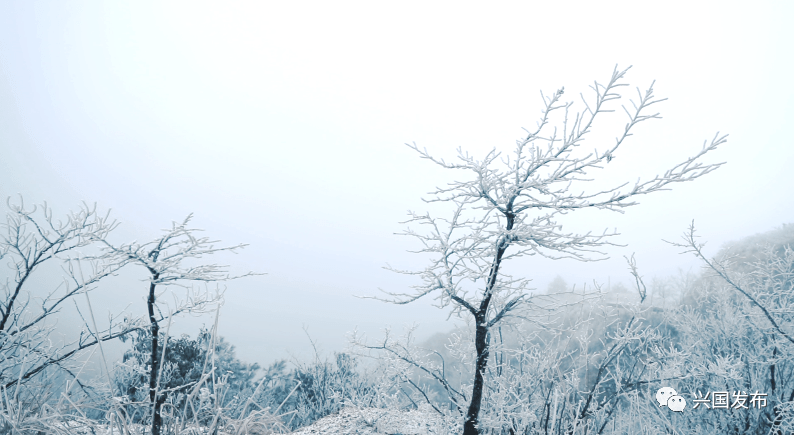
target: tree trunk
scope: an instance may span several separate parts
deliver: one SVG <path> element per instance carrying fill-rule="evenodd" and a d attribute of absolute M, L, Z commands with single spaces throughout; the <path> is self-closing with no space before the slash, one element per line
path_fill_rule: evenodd
<path fill-rule="evenodd" d="M 485 370 L 487 366 L 489 355 L 489 328 L 487 324 L 487 315 L 489 306 L 497 280 L 503 255 L 510 243 L 509 238 L 501 238 L 497 246 L 496 255 L 490 270 L 483 298 L 478 309 L 475 314 L 476 326 L 475 345 L 477 353 L 476 368 L 471 401 L 467 413 L 463 435 L 479 435 L 478 420 L 481 404 Z M 506 226 L 507 231 L 512 230 L 515 216 L 511 211 L 505 214 L 507 219 Z M 512 202 L 507 207 L 512 207 Z"/>
<path fill-rule="evenodd" d="M 156 284 L 153 282 L 150 287 L 147 305 L 151 329 L 151 347 L 150 366 L 149 395 L 150 401 L 153 405 L 152 424 L 151 435 L 160 435 L 161 426 L 162 422 L 161 417 L 161 407 L 164 400 L 160 400 L 156 397 L 157 379 L 160 365 L 158 348 L 159 342 L 159 325 L 155 316 L 154 310 L 155 300 L 155 292 Z M 153 274 L 153 281 L 159 279 L 159 274 Z"/>
<path fill-rule="evenodd" d="M 471 401 L 468 409 L 464 428 L 463 435 L 479 435 L 478 422 L 478 418 L 481 406 L 484 379 L 483 375 L 487 366 L 489 355 L 489 344 L 488 329 L 485 323 L 485 318 L 477 320 L 475 343 L 477 352 L 476 369 Z"/>

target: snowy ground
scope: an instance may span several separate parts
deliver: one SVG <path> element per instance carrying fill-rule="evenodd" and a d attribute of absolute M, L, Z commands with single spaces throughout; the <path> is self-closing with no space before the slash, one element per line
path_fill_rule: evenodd
<path fill-rule="evenodd" d="M 431 410 L 415 410 L 409 411 L 368 408 L 345 408 L 338 413 L 327 416 L 308 426 L 292 432 L 292 435 L 359 434 L 363 435 L 376 434 L 405 435 L 440 435 L 454 432 L 454 428 L 449 428 L 438 414 Z"/>
<path fill-rule="evenodd" d="M 424 409 L 407 411 L 394 409 L 366 408 L 347 407 L 337 413 L 324 417 L 313 424 L 290 433 L 290 435 L 316 435 L 347 434 L 374 435 L 378 434 L 399 435 L 443 435 L 459 432 L 460 428 L 452 427 L 438 413 L 431 409 Z M 69 423 L 53 422 L 48 427 L 50 433 L 67 435 L 116 435 L 120 433 L 117 428 L 106 425 L 88 424 L 84 421 L 74 421 Z M 276 429 L 263 427 L 259 425 L 250 425 L 247 430 L 243 427 L 226 427 L 218 431 L 219 435 L 245 434 L 250 435 L 270 435 L 282 432 Z M 206 428 L 188 427 L 178 432 L 191 435 L 210 433 Z M 149 434 L 149 428 L 141 425 L 133 425 L 126 428 L 135 434 Z M 169 432 L 168 428 L 164 428 L 164 432 Z"/>

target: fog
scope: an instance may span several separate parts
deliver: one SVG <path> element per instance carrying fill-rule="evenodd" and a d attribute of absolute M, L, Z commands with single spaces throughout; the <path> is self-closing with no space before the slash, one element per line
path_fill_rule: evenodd
<path fill-rule="evenodd" d="M 520 265 L 541 292 L 559 274 L 570 284 L 630 282 L 623 256 L 635 253 L 642 274 L 650 279 L 698 269 L 698 263 L 662 240 L 676 240 L 693 220 L 712 255 L 723 243 L 791 222 L 794 148 L 787 126 L 794 117 L 791 6 L 757 1 L 751 9 L 739 3 L 676 3 L 657 8 L 633 3 L 591 2 L 513 6 L 347 3 L 258 2 L 217 4 L 201 2 L 71 3 L 5 2 L 0 7 L 0 198 L 23 196 L 27 203 L 48 202 L 59 215 L 77 208 L 81 201 L 94 202 L 121 222 L 115 241 L 147 240 L 194 212 L 193 226 L 227 245 L 249 244 L 237 254 L 216 257 L 234 273 L 259 272 L 266 274 L 228 282 L 218 332 L 236 346 L 240 359 L 265 365 L 278 358 L 307 357 L 312 350 L 307 334 L 327 353 L 345 348 L 347 334 L 356 328 L 376 338 L 382 328 L 419 323 L 420 338 L 454 327 L 429 299 L 401 307 L 355 296 L 379 296 L 379 290 L 404 291 L 417 280 L 382 269 L 388 264 L 401 269 L 421 269 L 426 258 L 407 251 L 419 248 L 416 241 L 399 235 L 408 210 L 423 212 L 433 208 L 421 200 L 433 189 L 467 175 L 438 168 L 404 145 L 411 142 L 451 161 L 459 147 L 480 158 L 493 148 L 509 152 L 527 128 L 534 128 L 541 106 L 540 90 L 548 94 L 565 85 L 565 97 L 576 102 L 594 80 L 607 81 L 615 65 L 630 66 L 627 82 L 644 90 L 654 79 L 663 119 L 641 124 L 610 166 L 607 180 L 631 181 L 650 178 L 692 155 L 718 132 L 729 133 L 728 142 L 706 158 L 708 163 L 727 162 L 716 173 L 641 199 L 624 213 L 575 213 L 564 221 L 569 228 L 597 231 L 617 227 L 621 246 L 608 249 L 609 260 L 592 263 L 527 258 Z M 91 293 L 99 319 L 128 306 L 132 314 L 145 314 L 145 277 L 130 270 Z M 212 315 L 180 318 L 171 331 L 195 335 L 200 325 L 213 323 Z M 76 317 L 62 319 L 64 332 L 79 325 Z M 615 129 L 588 139 L 612 142 Z M 609 121 L 620 128 L 624 114 L 618 110 Z"/>

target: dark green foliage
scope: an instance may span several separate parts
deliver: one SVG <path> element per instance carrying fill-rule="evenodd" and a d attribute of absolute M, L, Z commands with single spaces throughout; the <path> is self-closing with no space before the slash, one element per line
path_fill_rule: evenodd
<path fill-rule="evenodd" d="M 226 406 L 243 396 L 244 392 L 251 393 L 253 389 L 253 380 L 260 367 L 256 364 L 244 363 L 236 358 L 233 346 L 220 337 L 215 347 L 215 357 L 209 359 L 207 355 L 211 339 L 211 333 L 203 328 L 196 338 L 192 339 L 186 335 L 168 340 L 158 391 L 166 392 L 168 402 L 181 409 L 187 396 L 201 381 L 204 388 L 212 383 L 210 377 L 206 376 L 202 379 L 202 374 L 210 374 L 214 365 L 216 380 L 225 377 L 225 394 L 221 395 L 221 406 Z M 151 333 L 147 330 L 134 333 L 131 337 L 131 347 L 124 355 L 121 364 L 116 371 L 116 385 L 125 396 L 124 401 L 130 403 L 148 403 L 148 382 L 150 370 L 148 366 L 151 350 Z M 165 335 L 161 334 L 160 343 L 164 343 Z"/>
<path fill-rule="evenodd" d="M 269 366 L 258 381 L 254 381 L 260 365 L 241 362 L 234 356 L 234 347 L 221 338 L 218 342 L 214 361 L 216 380 L 225 377 L 222 390 L 212 392 L 211 383 L 212 359 L 206 356 L 212 334 L 203 328 L 194 340 L 186 335 L 168 340 L 159 391 L 167 391 L 167 400 L 175 409 L 186 410 L 185 418 L 193 418 L 193 409 L 198 413 L 199 421 L 207 420 L 199 409 L 207 409 L 207 401 L 219 401 L 218 405 L 237 418 L 256 409 L 269 408 L 271 412 L 281 415 L 283 422 L 293 429 L 307 425 L 325 416 L 338 411 L 348 402 L 362 398 L 370 392 L 369 382 L 358 372 L 356 359 L 349 354 L 337 353 L 332 361 L 316 359 L 312 364 L 297 363 L 290 371 L 285 361 L 278 361 Z M 131 347 L 125 354 L 115 373 L 116 391 L 123 391 L 128 415 L 137 423 L 147 418 L 148 394 L 149 358 L 152 338 L 147 330 L 130 336 Z M 194 395 L 192 406 L 186 406 L 186 400 L 200 381 L 202 393 Z"/>

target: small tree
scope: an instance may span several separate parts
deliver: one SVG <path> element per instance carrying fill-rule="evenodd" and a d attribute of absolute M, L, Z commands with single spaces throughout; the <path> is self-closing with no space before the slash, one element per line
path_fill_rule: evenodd
<path fill-rule="evenodd" d="M 226 281 L 252 275 L 255 273 L 232 276 L 227 273 L 227 267 L 216 264 L 186 264 L 223 250 L 233 252 L 247 245 L 242 244 L 229 247 L 216 248 L 213 241 L 205 237 L 197 238 L 196 234 L 199 230 L 187 227 L 193 215 L 189 215 L 182 223 L 173 222 L 171 230 L 166 230 L 163 236 L 145 244 L 134 243 L 117 246 L 113 245 L 105 238 L 100 239 L 106 250 L 104 259 L 119 267 L 129 264 L 141 265 L 149 275 L 147 306 L 151 341 L 149 363 L 149 399 L 152 404 L 152 435 L 159 435 L 162 423 L 161 408 L 167 397 L 165 392 L 158 392 L 158 385 L 164 350 L 169 336 L 165 335 L 165 341 L 161 347 L 160 322 L 166 318 L 159 306 L 159 296 L 163 295 L 159 288 L 175 285 L 185 287 L 185 282 L 200 282 L 204 283 Z M 188 295 L 168 314 L 169 318 L 179 313 L 200 311 L 220 302 L 222 295 L 220 291 L 213 293 L 192 291 L 192 287 L 188 287 Z"/>
<path fill-rule="evenodd" d="M 632 188 L 626 183 L 602 190 L 587 188 L 591 171 L 604 169 L 641 121 L 660 118 L 658 113 L 646 114 L 650 106 L 664 100 L 653 97 L 653 83 L 644 93 L 637 89 L 639 99 L 631 101 L 633 109 L 622 108 L 630 119 L 613 144 L 591 152 L 582 150 L 583 142 L 599 114 L 612 111 L 612 101 L 622 99 L 617 88 L 628 85 L 621 82 L 629 68 L 620 71 L 616 67 L 606 85 L 595 82 L 592 88 L 596 96 L 590 103 L 582 96 L 585 111 L 569 116 L 573 103 L 562 103 L 563 87 L 549 97 L 541 94 L 545 105 L 537 128 L 518 141 L 513 156 L 499 161 L 500 153 L 494 149 L 479 160 L 458 149 L 458 163 L 449 163 L 431 156 L 426 150 L 410 145 L 420 156 L 448 169 L 464 170 L 472 176 L 466 181 L 456 181 L 446 188 L 438 188 L 427 201 L 447 203 L 453 207 L 451 217 L 446 219 L 410 212 L 410 223 L 426 224 L 430 231 L 422 233 L 408 229 L 402 234 L 418 238 L 424 247 L 418 251 L 433 255 L 432 263 L 421 271 L 390 270 L 422 277 L 422 284 L 415 286 L 413 293 L 387 293 L 389 302 L 405 304 L 434 293 L 440 307 L 451 306 L 455 315 L 470 315 L 474 319 L 476 358 L 471 398 L 465 417 L 463 435 L 479 434 L 478 419 L 483 395 L 484 375 L 489 359 L 490 330 L 527 300 L 528 279 L 507 275 L 503 269 L 505 261 L 529 255 L 540 255 L 551 259 L 570 258 L 582 261 L 592 261 L 605 258 L 599 247 L 613 244 L 610 238 L 618 233 L 605 231 L 601 234 L 564 232 L 557 218 L 576 210 L 593 209 L 622 212 L 627 207 L 637 204 L 634 197 L 666 189 L 672 184 L 693 180 L 718 168 L 722 164 L 702 164 L 700 158 L 726 141 L 726 136 L 717 135 L 696 154 L 665 172 L 646 181 L 637 181 Z M 550 123 L 555 111 L 562 111 L 559 127 L 552 127 Z"/>
<path fill-rule="evenodd" d="M 49 369 L 56 369 L 74 376 L 69 363 L 84 350 L 104 341 L 112 339 L 137 329 L 136 322 L 117 322 L 118 317 L 113 317 L 106 331 L 85 331 L 75 340 L 68 338 L 60 344 L 51 336 L 55 329 L 55 317 L 65 305 L 96 287 L 100 281 L 116 272 L 121 265 L 84 257 L 80 250 L 90 251 L 95 240 L 107 237 L 118 224 L 108 216 L 97 213 L 96 206 L 86 205 L 60 219 L 54 217 L 52 209 L 45 203 L 40 206 L 26 207 L 21 198 L 18 204 L 7 200 L 6 222 L 1 225 L 4 232 L 0 235 L 0 259 L 6 267 L 0 287 L 0 386 L 7 388 L 26 382 Z M 48 284 L 43 278 L 47 269 L 61 266 L 64 281 L 46 291 L 39 290 Z"/>

